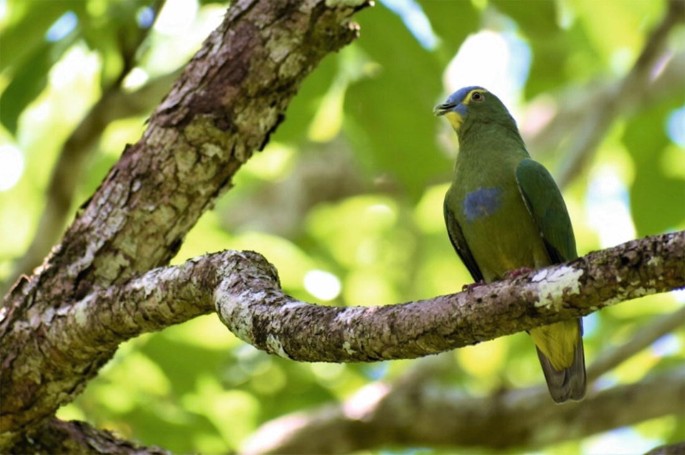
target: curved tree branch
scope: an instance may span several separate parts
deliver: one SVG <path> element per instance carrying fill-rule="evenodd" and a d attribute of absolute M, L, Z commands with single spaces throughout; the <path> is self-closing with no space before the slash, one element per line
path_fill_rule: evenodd
<path fill-rule="evenodd" d="M 56 363 L 41 365 L 44 369 L 64 372 L 59 362 L 66 357 L 70 358 L 70 373 L 78 377 L 101 352 L 109 352 L 123 341 L 144 332 L 158 330 L 216 309 L 224 323 L 240 338 L 268 352 L 296 360 L 345 362 L 418 357 L 467 345 L 590 312 L 632 298 L 685 286 L 685 231 L 628 242 L 614 248 L 593 253 L 567 264 L 557 265 L 508 280 L 476 287 L 460 293 L 423 301 L 380 307 L 324 307 L 294 300 L 281 291 L 275 269 L 258 253 L 229 251 L 204 256 L 178 266 L 155 269 L 124 284 L 94 291 L 79 301 L 33 321 L 32 333 L 43 333 L 42 347 Z M 23 396 L 11 396 L 2 407 L 19 409 L 27 404 Z"/>
<path fill-rule="evenodd" d="M 69 307 L 64 307 L 35 322 L 34 330 L 44 333 L 42 349 L 53 353 L 57 360 L 70 355 L 74 369 L 85 368 L 99 352 L 108 352 L 124 341 L 145 332 L 155 331 L 216 310 L 224 323 L 235 335 L 254 346 L 273 354 L 300 361 L 355 362 L 419 357 L 469 345 L 569 318 L 588 314 L 610 305 L 637 297 L 671 290 L 685 286 L 685 231 L 628 242 L 610 249 L 595 252 L 569 263 L 552 266 L 516 278 L 474 287 L 460 293 L 396 305 L 361 307 L 322 306 L 295 300 L 281 291 L 276 270 L 259 253 L 228 251 L 202 256 L 178 266 L 155 269 L 123 284 L 95 291 Z"/>
<path fill-rule="evenodd" d="M 39 375 L 42 370 L 60 373 L 62 382 L 73 383 L 101 354 L 113 351 L 120 342 L 144 332 L 158 330 L 216 309 L 224 322 L 237 336 L 263 350 L 295 360 L 344 362 L 417 357 L 479 342 L 574 316 L 584 315 L 606 306 L 632 298 L 685 286 L 685 235 L 684 231 L 629 242 L 611 249 L 596 252 L 567 264 L 557 265 L 509 280 L 472 288 L 464 292 L 428 300 L 381 307 L 324 307 L 297 301 L 281 292 L 275 269 L 257 253 L 228 251 L 199 258 L 179 266 L 155 269 L 124 284 L 97 290 L 73 304 L 29 320 L 29 332 L 42 334 L 41 349 L 48 364 L 33 363 L 41 370 L 22 372 L 24 376 Z M 23 395 L 8 395 L 2 410 L 20 410 L 31 404 Z M 64 371 L 64 358 L 70 359 L 68 372 Z"/>
<path fill-rule="evenodd" d="M 231 6 L 222 25 L 211 34 L 152 118 L 140 142 L 130 146 L 68 230 L 62 242 L 33 277 L 21 280 L 6 297 L 0 313 L 0 386 L 4 394 L 0 407 L 0 451 L 16 451 L 21 441 L 43 441 L 63 423 L 50 418 L 59 405 L 71 400 L 110 358 L 119 343 L 142 332 L 155 330 L 216 310 L 226 325 L 241 338 L 266 351 L 300 360 L 349 361 L 415 357 L 454 348 L 590 312 L 620 301 L 685 285 L 685 232 L 675 233 L 639 240 L 510 280 L 427 301 L 375 308 L 336 308 L 305 304 L 282 294 L 274 268 L 256 253 L 224 252 L 195 260 L 178 267 L 149 269 L 166 265 L 201 214 L 229 187 L 234 174 L 255 150 L 261 149 L 282 118 L 286 107 L 302 80 L 323 57 L 354 39 L 357 31 L 348 18 L 369 2 L 361 0 L 284 0 L 277 2 L 242 0 Z"/>
<path fill-rule="evenodd" d="M 357 26 L 349 22 L 351 16 L 370 2 L 363 0 L 284 0 L 277 2 L 242 0 L 231 5 L 222 24 L 210 35 L 152 117 L 141 140 L 128 148 L 67 231 L 62 241 L 32 278 L 20 280 L 5 298 L 0 317 L 0 387 L 4 392 L 0 408 L 0 451 L 6 451 L 16 439 L 74 397 L 113 354 L 115 345 L 105 340 L 71 353 L 44 334 L 77 301 L 84 314 L 92 302 L 84 298 L 97 289 L 103 289 L 165 264 L 175 255 L 185 235 L 205 210 L 211 207 L 218 195 L 229 188 L 233 175 L 255 151 L 261 149 L 284 116 L 284 111 L 306 75 L 329 53 L 337 50 L 357 37 Z M 76 333 L 85 343 L 89 330 L 76 325 Z"/>
<path fill-rule="evenodd" d="M 317 306 L 294 300 L 281 292 L 274 277 L 266 267 L 242 276 L 227 276 L 213 292 L 220 318 L 235 335 L 258 348 L 291 359 L 309 361 L 368 361 L 418 357 L 472 344 L 565 319 L 585 315 L 609 305 L 641 296 L 685 287 L 685 231 L 628 242 L 610 249 L 595 252 L 566 264 L 549 267 L 515 279 L 474 287 L 465 292 L 407 304 L 376 307 L 331 307 Z"/>

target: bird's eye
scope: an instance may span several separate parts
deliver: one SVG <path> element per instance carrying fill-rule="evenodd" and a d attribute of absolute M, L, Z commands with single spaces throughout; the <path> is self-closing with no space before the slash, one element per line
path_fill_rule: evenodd
<path fill-rule="evenodd" d="M 482 102 L 485 98 L 483 94 L 480 92 L 473 92 L 472 97 L 471 95 L 471 100 L 478 102 Z"/>

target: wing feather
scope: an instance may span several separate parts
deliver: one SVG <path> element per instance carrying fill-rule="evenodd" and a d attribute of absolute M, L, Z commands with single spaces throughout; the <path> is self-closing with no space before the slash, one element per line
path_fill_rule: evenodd
<path fill-rule="evenodd" d="M 569 216 L 561 192 L 546 168 L 531 159 L 524 159 L 516 168 L 516 180 L 525 203 L 539 230 L 540 234 L 552 263 L 566 262 L 577 257 L 574 234 Z M 550 393 L 554 400 L 560 403 L 570 399 L 579 400 L 584 397 L 586 386 L 586 377 L 583 345 L 582 340 L 582 321 L 579 317 L 575 322 L 577 326 L 573 327 L 572 322 L 563 322 L 555 324 L 557 330 L 572 330 L 575 334 L 573 356 L 568 367 L 557 370 L 538 346 L 537 350 L 539 358 Z M 544 328 L 530 331 L 534 338 L 545 333 Z"/>
<path fill-rule="evenodd" d="M 560 263 L 577 258 L 575 240 L 571 223 L 561 192 L 550 174 L 545 167 L 531 159 L 526 158 L 517 166 L 516 173 L 517 184 L 528 209 L 538 228 L 552 263 Z"/>
<path fill-rule="evenodd" d="M 455 250 L 469 271 L 475 282 L 479 282 L 484 281 L 483 275 L 467 243 L 460 226 L 446 198 L 444 205 L 444 215 L 448 233 L 451 242 Z"/>

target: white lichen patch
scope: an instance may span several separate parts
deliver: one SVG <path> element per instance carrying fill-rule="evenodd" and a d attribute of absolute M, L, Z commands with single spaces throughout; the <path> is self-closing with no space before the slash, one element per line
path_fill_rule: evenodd
<path fill-rule="evenodd" d="M 285 40 L 274 39 L 269 41 L 267 45 L 267 49 L 269 53 L 270 58 L 276 63 L 280 63 L 289 55 L 293 48 L 292 43 Z"/>
<path fill-rule="evenodd" d="M 202 146 L 202 154 L 208 157 L 211 157 L 220 156 L 225 153 L 223 149 L 219 146 L 215 144 L 209 143 L 204 143 Z"/>
<path fill-rule="evenodd" d="M 76 323 L 80 326 L 85 327 L 88 323 L 88 308 L 87 310 L 88 304 L 85 299 L 77 303 L 74 307 L 74 319 Z"/>
<path fill-rule="evenodd" d="M 178 277 L 180 269 L 177 267 L 166 267 L 157 269 L 151 271 L 134 280 L 130 284 L 131 289 L 136 290 L 140 290 L 144 292 L 145 297 L 147 297 L 159 290 L 161 284 L 172 282 Z"/>
<path fill-rule="evenodd" d="M 342 346 L 343 350 L 348 354 L 351 355 L 353 355 L 357 352 L 351 346 L 350 342 L 349 341 L 345 341 Z"/>
<path fill-rule="evenodd" d="M 357 7 L 364 4 L 369 0 L 326 0 L 325 4 L 328 8 L 340 6 L 347 7 Z"/>
<path fill-rule="evenodd" d="M 270 333 L 267 337 L 266 344 L 268 351 L 281 357 L 289 359 L 290 358 L 285 351 L 281 342 L 277 337 Z"/>
<path fill-rule="evenodd" d="M 95 297 L 92 293 L 70 307 L 64 307 L 64 310 L 58 310 L 57 315 L 64 315 L 67 311 L 73 314 L 73 319 L 76 324 L 81 327 L 86 327 L 89 323 L 88 316 L 90 311 L 94 311 L 90 308 L 94 303 Z"/>
<path fill-rule="evenodd" d="M 569 294 L 578 294 L 580 291 L 580 284 L 579 279 L 584 274 L 582 270 L 567 266 L 563 266 L 550 271 L 546 269 L 538 272 L 531 279 L 532 282 L 540 283 L 539 288 L 539 301 L 534 305 L 537 307 L 543 307 L 552 308 L 557 310 L 561 308 L 562 298 L 565 292 Z"/>
<path fill-rule="evenodd" d="M 352 307 L 350 308 L 346 308 L 336 315 L 334 322 L 344 324 L 349 324 L 353 322 L 359 318 L 361 314 L 368 311 L 373 311 L 369 308 L 363 307 Z"/>
<path fill-rule="evenodd" d="M 292 301 L 290 302 L 285 304 L 280 307 L 281 311 L 287 310 L 290 311 L 298 309 L 299 308 L 308 307 L 311 305 L 300 301 Z"/>
<path fill-rule="evenodd" d="M 44 309 L 46 310 L 41 313 L 40 314 L 40 318 L 43 324 L 48 324 L 52 323 L 55 313 L 54 309 L 49 307 L 49 308 Z"/>
<path fill-rule="evenodd" d="M 656 293 L 656 290 L 652 288 L 640 287 L 636 287 L 632 292 L 631 298 L 637 298 L 649 295 Z"/>
<path fill-rule="evenodd" d="M 259 292 L 252 295 L 247 292 L 236 295 L 226 289 L 228 282 L 224 282 L 215 289 L 214 296 L 214 300 L 215 306 L 222 322 L 240 339 L 254 345 L 254 332 L 252 322 L 252 313 L 249 307 L 249 301 L 258 301 L 265 296 L 263 292 Z"/>
<path fill-rule="evenodd" d="M 653 256 L 647 261 L 647 265 L 650 266 L 656 267 L 660 266 L 663 262 L 663 260 L 661 257 L 657 256 Z"/>
<path fill-rule="evenodd" d="M 281 62 L 278 71 L 278 75 L 283 78 L 290 77 L 302 71 L 303 63 L 304 58 L 298 54 L 288 54 L 285 58 L 283 62 Z"/>

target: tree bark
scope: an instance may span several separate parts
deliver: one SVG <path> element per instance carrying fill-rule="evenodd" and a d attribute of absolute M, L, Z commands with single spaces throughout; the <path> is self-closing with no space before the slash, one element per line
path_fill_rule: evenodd
<path fill-rule="evenodd" d="M 118 438 L 109 431 L 94 428 L 86 423 L 74 421 L 66 422 L 54 418 L 50 418 L 37 425 L 34 430 L 32 436 L 25 432 L 16 441 L 13 445 L 11 453 L 20 454 L 107 454 L 130 455 L 167 455 L 171 453 L 159 447 L 146 447 Z"/>
<path fill-rule="evenodd" d="M 82 342 L 63 344 L 62 337 L 49 337 L 75 304 L 107 315 L 107 308 L 92 307 L 96 302 L 83 299 L 95 289 L 103 289 L 166 263 L 176 254 L 186 234 L 204 211 L 211 207 L 218 196 L 230 187 L 233 175 L 254 152 L 261 149 L 284 116 L 285 109 L 306 75 L 329 53 L 337 50 L 357 37 L 357 26 L 348 20 L 356 11 L 368 5 L 369 1 L 297 0 L 262 1 L 246 0 L 234 2 L 221 25 L 208 38 L 151 118 L 142 139 L 128 147 L 91 199 L 85 203 L 73 224 L 36 274 L 20 280 L 5 298 L 0 317 L 0 387 L 4 395 L 0 408 L 0 451 L 5 452 L 19 436 L 36 428 L 62 404 L 72 400 L 116 350 L 112 339 L 94 340 L 87 335 L 98 328 L 77 324 L 66 336 Z M 101 320 L 102 325 L 116 321 Z"/>
<path fill-rule="evenodd" d="M 297 360 L 352 361 L 418 357 L 583 314 L 620 301 L 685 285 L 685 233 L 681 232 L 641 240 L 503 282 L 472 288 L 463 293 L 395 306 L 367 308 L 322 307 L 293 300 L 280 290 L 275 269 L 256 253 L 224 252 L 200 258 L 176 267 L 165 267 L 199 217 L 230 186 L 234 174 L 256 150 L 261 149 L 277 126 L 302 80 L 324 56 L 356 38 L 358 29 L 348 19 L 370 1 L 361 0 L 244 0 L 233 3 L 220 27 L 211 34 L 152 117 L 141 140 L 129 146 L 91 199 L 87 201 L 60 243 L 33 276 L 21 279 L 5 298 L 0 314 L 0 452 L 49 451 L 54 447 L 95 452 L 119 446 L 122 453 L 133 445 L 82 424 L 61 422 L 51 417 L 59 406 L 72 400 L 113 354 L 119 343 L 146 331 L 157 330 L 215 310 L 230 330 L 246 341 L 269 352 Z"/>
<path fill-rule="evenodd" d="M 530 272 L 524 276 L 487 285 L 476 285 L 465 292 L 406 304 L 377 307 L 336 307 L 309 305 L 291 298 L 280 291 L 276 277 L 267 265 L 238 268 L 251 271 L 237 275 L 222 274 L 225 279 L 214 288 L 214 298 L 220 318 L 235 335 L 258 348 L 283 357 L 303 361 L 325 361 L 334 362 L 369 361 L 419 357 L 472 344 L 566 319 L 585 315 L 609 305 L 650 294 L 685 287 L 685 231 L 628 242 L 613 248 L 596 252 L 568 263 Z"/>

